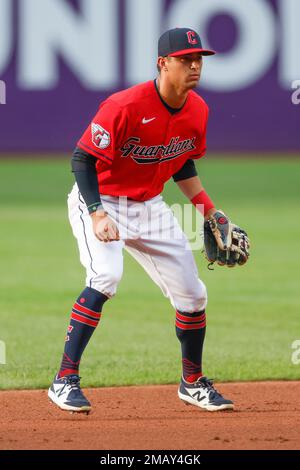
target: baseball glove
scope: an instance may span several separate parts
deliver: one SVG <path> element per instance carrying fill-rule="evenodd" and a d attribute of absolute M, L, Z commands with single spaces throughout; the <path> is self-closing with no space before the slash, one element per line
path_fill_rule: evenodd
<path fill-rule="evenodd" d="M 216 262 L 220 265 L 225 265 L 229 267 L 233 267 L 237 265 L 242 265 L 246 263 L 249 257 L 250 242 L 246 232 L 236 225 L 232 223 L 222 211 L 218 210 L 204 223 L 204 249 L 206 257 L 210 263 L 210 265 Z"/>

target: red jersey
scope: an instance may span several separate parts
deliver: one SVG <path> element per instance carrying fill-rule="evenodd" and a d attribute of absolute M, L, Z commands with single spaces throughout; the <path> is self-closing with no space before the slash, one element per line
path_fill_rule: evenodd
<path fill-rule="evenodd" d="M 162 192 L 164 185 L 184 164 L 189 159 L 199 159 L 205 154 L 206 146 L 206 131 L 208 115 L 208 107 L 204 100 L 191 90 L 182 109 L 174 114 L 169 111 L 162 101 L 155 86 L 154 81 L 148 81 L 112 95 L 101 104 L 97 113 L 89 126 L 77 144 L 81 149 L 97 158 L 96 167 L 100 193 L 113 196 L 124 196 L 139 201 L 144 201 L 154 197 Z"/>

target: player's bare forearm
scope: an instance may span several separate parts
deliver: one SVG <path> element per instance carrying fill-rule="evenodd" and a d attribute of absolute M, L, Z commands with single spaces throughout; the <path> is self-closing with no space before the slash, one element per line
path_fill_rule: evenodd
<path fill-rule="evenodd" d="M 197 176 L 193 176 L 193 177 L 186 179 L 178 181 L 177 184 L 180 189 L 186 197 L 190 200 L 204 189 L 201 181 L 199 177 Z"/>
<path fill-rule="evenodd" d="M 192 177 L 187 179 L 181 180 L 176 183 L 184 195 L 190 200 L 191 200 L 198 194 L 202 191 L 204 190 L 204 188 L 200 179 L 199 176 L 194 176 Z M 216 211 L 216 207 L 212 207 L 214 208 L 209 209 L 205 216 L 206 219 L 210 217 L 210 215 Z"/>

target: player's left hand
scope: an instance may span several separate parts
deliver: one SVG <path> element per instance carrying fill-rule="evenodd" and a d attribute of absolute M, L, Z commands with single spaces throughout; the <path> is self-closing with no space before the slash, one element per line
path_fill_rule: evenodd
<path fill-rule="evenodd" d="M 246 232 L 236 225 L 232 223 L 226 215 L 222 211 L 218 210 L 212 214 L 204 224 L 204 248 L 206 257 L 210 263 L 216 262 L 220 265 L 225 265 L 229 267 L 233 267 L 237 265 L 242 265 L 246 263 L 249 257 L 250 241 Z"/>

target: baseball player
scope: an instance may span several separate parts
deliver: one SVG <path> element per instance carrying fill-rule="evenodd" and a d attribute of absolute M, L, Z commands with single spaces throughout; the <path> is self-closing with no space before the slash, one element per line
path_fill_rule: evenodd
<path fill-rule="evenodd" d="M 159 39 L 157 64 L 159 72 L 157 78 L 114 94 L 101 103 L 97 113 L 79 141 L 72 157 L 72 168 L 76 182 L 68 198 L 69 220 L 78 243 L 81 262 L 86 269 L 86 286 L 73 305 L 61 366 L 48 392 L 49 398 L 62 409 L 78 412 L 89 412 L 92 406 L 80 388 L 79 366 L 82 354 L 101 318 L 104 303 L 114 296 L 123 271 L 123 249 L 127 250 L 141 265 L 170 301 L 175 311 L 176 334 L 181 345 L 182 359 L 182 376 L 178 391 L 179 398 L 185 402 L 210 411 L 233 409 L 233 401 L 224 398 L 202 373 L 202 353 L 205 334 L 207 294 L 205 285 L 199 278 L 195 261 L 187 238 L 161 194 L 165 183 L 172 177 L 180 189 L 204 216 L 206 253 L 209 260 L 230 266 L 244 263 L 248 257 L 246 233 L 231 223 L 225 214 L 217 209 L 205 191 L 196 171 L 194 161 L 204 156 L 206 149 L 206 132 L 208 116 L 208 105 L 193 89 L 198 85 L 201 73 L 203 56 L 214 55 L 214 51 L 203 48 L 198 33 L 190 28 L 177 28 L 165 32 Z"/>

